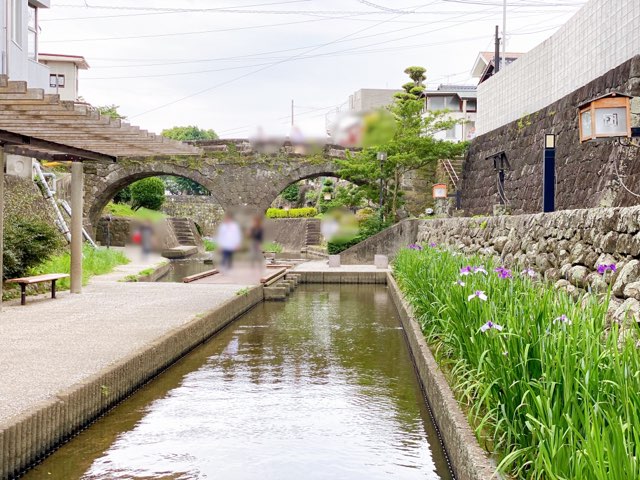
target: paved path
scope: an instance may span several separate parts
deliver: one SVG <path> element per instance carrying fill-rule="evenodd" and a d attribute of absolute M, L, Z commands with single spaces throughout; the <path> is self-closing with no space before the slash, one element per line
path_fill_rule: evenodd
<path fill-rule="evenodd" d="M 39 298 L 28 298 L 26 307 L 13 302 L 5 305 L 0 315 L 0 422 L 27 409 L 103 369 L 174 329 L 190 321 L 197 315 L 212 309 L 234 296 L 238 290 L 248 285 L 239 284 L 197 285 L 174 283 L 123 283 L 118 281 L 127 275 L 134 274 L 159 262 L 162 258 L 153 256 L 146 259 L 138 259 L 128 265 L 119 267 L 113 273 L 94 278 L 80 296 L 60 291 L 56 300 L 43 296 Z"/>

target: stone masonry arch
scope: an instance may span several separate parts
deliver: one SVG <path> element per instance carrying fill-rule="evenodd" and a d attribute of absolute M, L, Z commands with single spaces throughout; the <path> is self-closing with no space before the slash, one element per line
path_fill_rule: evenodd
<path fill-rule="evenodd" d="M 345 150 L 340 147 L 327 146 L 321 151 L 305 155 L 293 152 L 293 148 L 285 145 L 277 153 L 265 154 L 247 149 L 248 141 L 236 141 L 213 141 L 200 143 L 206 154 L 200 157 L 166 157 L 135 159 L 122 159 L 113 164 L 94 164 L 85 166 L 85 192 L 84 215 L 87 223 L 92 227 L 97 226 L 102 210 L 118 191 L 135 181 L 147 177 L 161 175 L 172 175 L 185 177 L 197 182 L 207 189 L 225 211 L 240 209 L 263 213 L 285 187 L 300 180 L 322 176 L 336 176 L 338 169 L 335 158 L 345 158 Z"/>

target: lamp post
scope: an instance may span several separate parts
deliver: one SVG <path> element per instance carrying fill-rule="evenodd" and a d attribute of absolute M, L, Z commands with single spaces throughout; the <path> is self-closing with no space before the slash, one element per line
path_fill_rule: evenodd
<path fill-rule="evenodd" d="M 543 158 L 543 212 L 553 212 L 555 209 L 555 191 L 556 177 L 555 173 L 556 139 L 554 134 L 545 134 L 545 138 Z"/>
<path fill-rule="evenodd" d="M 380 163 L 380 186 L 379 201 L 380 221 L 383 222 L 383 169 L 384 163 L 387 159 L 387 152 L 377 152 L 377 158 Z"/>

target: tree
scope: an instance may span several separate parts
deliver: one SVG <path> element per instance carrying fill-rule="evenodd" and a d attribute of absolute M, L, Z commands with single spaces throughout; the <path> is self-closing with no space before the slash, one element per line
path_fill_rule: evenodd
<path fill-rule="evenodd" d="M 200 184 L 188 178 L 176 176 L 165 176 L 161 178 L 165 184 L 165 188 L 170 191 L 174 195 L 194 195 L 207 196 L 211 194 L 207 189 Z"/>
<path fill-rule="evenodd" d="M 167 138 L 179 141 L 215 140 L 219 138 L 216 132 L 210 129 L 206 130 L 200 128 L 196 126 L 176 126 L 169 129 L 166 129 L 162 131 L 161 135 Z"/>
<path fill-rule="evenodd" d="M 298 184 L 294 183 L 285 188 L 282 192 L 281 195 L 286 201 L 291 202 L 297 202 L 299 198 L 300 190 Z"/>
<path fill-rule="evenodd" d="M 160 178 L 154 177 L 150 177 L 137 181 L 131 185 L 132 209 L 137 210 L 142 207 L 153 210 L 159 210 L 164 202 L 165 198 L 165 187 L 164 183 Z"/>
<path fill-rule="evenodd" d="M 161 135 L 171 139 L 184 142 L 202 140 L 214 140 L 219 138 L 216 132 L 210 129 L 206 130 L 195 126 L 177 126 L 163 130 Z M 190 179 L 182 177 L 170 177 L 163 177 L 167 188 L 172 194 L 203 195 L 210 195 L 209 191 L 201 185 Z"/>
<path fill-rule="evenodd" d="M 380 192 L 379 179 L 383 179 L 383 212 L 394 218 L 400 205 L 402 194 L 401 185 L 402 177 L 408 173 L 436 163 L 442 159 L 450 159 L 460 156 L 466 148 L 466 143 L 455 143 L 433 138 L 435 133 L 452 128 L 458 121 L 448 118 L 447 111 L 422 113 L 423 102 L 420 97 L 424 89 L 425 69 L 421 67 L 409 67 L 405 71 L 413 81 L 403 84 L 403 91 L 395 94 L 394 103 L 385 110 L 380 111 L 366 119 L 362 151 L 356 152 L 347 152 L 346 160 L 339 161 L 341 177 L 361 184 L 366 197 L 377 204 Z M 387 152 L 387 159 L 381 164 L 377 157 L 377 152 Z"/>
<path fill-rule="evenodd" d="M 98 111 L 101 115 L 110 117 L 117 120 L 125 120 L 127 117 L 119 113 L 118 110 L 120 106 L 113 104 L 109 105 L 101 106 L 96 107 Z"/>
<path fill-rule="evenodd" d="M 120 190 L 114 197 L 113 200 L 114 203 L 118 203 L 122 204 L 125 203 L 129 203 L 131 200 L 131 186 L 129 185 Z"/>

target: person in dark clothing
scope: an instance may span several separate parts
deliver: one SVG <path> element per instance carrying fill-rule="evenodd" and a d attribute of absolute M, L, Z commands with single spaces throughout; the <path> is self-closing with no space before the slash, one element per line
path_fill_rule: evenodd
<path fill-rule="evenodd" d="M 261 216 L 255 216 L 249 232 L 249 236 L 251 248 L 251 265 L 261 267 L 264 260 L 262 253 L 262 245 L 264 238 L 264 230 Z"/>

